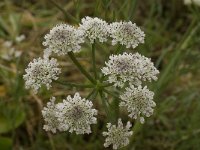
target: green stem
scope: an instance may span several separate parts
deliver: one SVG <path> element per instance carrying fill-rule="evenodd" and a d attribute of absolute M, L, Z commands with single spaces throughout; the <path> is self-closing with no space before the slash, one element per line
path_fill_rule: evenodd
<path fill-rule="evenodd" d="M 75 57 L 73 52 L 68 52 L 68 55 L 73 62 L 77 67 L 83 75 L 85 75 L 86 78 L 94 84 L 96 84 L 96 80 L 93 79 L 90 75 L 81 65 L 77 60 Z"/>
<path fill-rule="evenodd" d="M 129 4 L 130 8 L 128 16 L 128 20 L 132 20 L 134 15 L 134 13 L 136 9 L 137 4 L 137 0 L 131 0 L 131 4 Z"/>
<path fill-rule="evenodd" d="M 105 96 L 103 92 L 104 91 L 99 91 L 99 92 L 102 102 L 104 108 L 107 116 L 108 116 L 108 117 L 110 121 L 112 117 L 110 112 L 109 111 L 108 105 L 107 105 Z"/>
<path fill-rule="evenodd" d="M 93 89 L 88 95 L 86 98 L 86 99 L 90 99 L 94 94 L 97 95 L 94 93 L 97 93 L 96 89 Z"/>
<path fill-rule="evenodd" d="M 130 140 L 129 147 L 128 145 L 129 149 L 128 147 L 129 150 L 133 148 L 133 146 L 135 139 L 136 136 L 140 131 L 142 127 L 142 125 L 139 120 L 136 120 L 136 121 L 132 129 L 133 133 L 133 135 Z"/>
<path fill-rule="evenodd" d="M 115 85 L 112 83 L 108 83 L 107 84 L 103 84 L 101 87 L 105 88 L 103 87 L 109 87 Z"/>
<path fill-rule="evenodd" d="M 120 44 L 119 44 L 117 49 L 115 53 L 118 54 L 120 54 L 121 53 L 124 46 Z"/>
<path fill-rule="evenodd" d="M 70 19 L 77 23 L 79 23 L 79 21 L 74 17 L 66 11 L 59 5 L 53 0 L 49 0 L 50 2 L 62 12 L 66 19 Z"/>
<path fill-rule="evenodd" d="M 103 89 L 103 91 L 112 96 L 116 98 L 118 98 L 120 97 L 111 92 L 105 89 Z"/>
<path fill-rule="evenodd" d="M 62 81 L 55 80 L 53 81 L 62 85 L 71 87 L 84 88 L 92 88 L 95 87 L 91 84 L 84 85 L 73 83 Z"/>
<path fill-rule="evenodd" d="M 94 43 L 92 45 L 92 58 L 93 70 L 95 78 L 96 80 L 97 78 L 97 74 L 96 67 L 96 63 L 95 50 L 95 40 Z"/>

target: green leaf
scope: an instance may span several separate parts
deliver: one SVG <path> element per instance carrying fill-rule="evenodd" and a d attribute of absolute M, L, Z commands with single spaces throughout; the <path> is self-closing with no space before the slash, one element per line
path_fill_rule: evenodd
<path fill-rule="evenodd" d="M 4 137 L 0 137 L 0 148 L 3 150 L 12 150 L 12 140 L 9 138 Z"/>
<path fill-rule="evenodd" d="M 5 104 L 1 105 L 0 106 L 0 133 L 5 133 L 10 131 L 16 128 L 22 124 L 25 119 L 25 112 L 20 108 L 19 104 L 15 103 L 9 103 L 6 107 Z"/>

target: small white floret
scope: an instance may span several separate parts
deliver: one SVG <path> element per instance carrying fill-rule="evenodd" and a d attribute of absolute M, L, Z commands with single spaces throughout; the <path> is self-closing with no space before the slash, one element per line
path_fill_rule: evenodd
<path fill-rule="evenodd" d="M 115 22 L 110 24 L 109 29 L 110 36 L 112 39 L 112 44 L 114 45 L 118 43 L 122 45 L 125 45 L 127 49 L 128 48 L 132 47 L 133 48 L 137 47 L 140 43 L 144 43 L 145 34 L 144 33 L 136 24 L 131 22 L 132 21 L 126 22 L 122 22 L 122 21 L 120 22 Z"/>
<path fill-rule="evenodd" d="M 70 95 L 65 99 L 63 101 L 62 106 L 58 107 L 57 106 L 59 113 L 59 121 L 66 125 L 67 127 L 68 128 L 64 129 L 65 131 L 69 130 L 69 132 L 73 132 L 73 131 L 77 134 L 83 134 L 87 133 L 87 134 L 91 133 L 91 129 L 90 125 L 92 124 L 96 124 L 97 122 L 97 120 L 95 116 L 97 115 L 97 110 L 92 108 L 93 107 L 93 103 L 90 101 L 80 97 L 79 93 L 75 93 L 74 97 L 71 97 Z"/>
<path fill-rule="evenodd" d="M 84 42 L 83 32 L 70 25 L 64 24 L 60 24 L 51 29 L 49 34 L 46 34 L 44 38 L 45 38 L 45 42 L 44 40 L 43 45 L 50 49 L 54 52 L 58 54 L 59 55 L 64 55 L 71 51 L 75 52 L 79 52 L 81 48 L 80 44 Z"/>
<path fill-rule="evenodd" d="M 107 136 L 105 140 L 104 146 L 107 147 L 112 144 L 113 145 L 113 149 L 117 149 L 127 146 L 129 143 L 129 138 L 133 133 L 133 131 L 130 131 L 131 126 L 132 126 L 130 122 L 129 123 L 128 121 L 126 126 L 123 126 L 123 124 L 121 120 L 122 119 L 118 119 L 118 125 L 113 125 L 110 123 L 107 124 L 108 131 L 107 132 L 103 132 L 103 136 Z"/>
<path fill-rule="evenodd" d="M 98 17 L 93 18 L 86 16 L 88 17 L 83 18 L 81 21 L 81 23 L 79 29 L 84 32 L 84 36 L 88 38 L 90 41 L 90 43 L 94 43 L 94 40 L 98 39 L 100 42 L 104 42 L 107 41 L 108 33 L 108 26 L 107 22 L 101 19 L 97 18 Z"/>
<path fill-rule="evenodd" d="M 58 75 L 61 73 L 61 69 L 59 67 L 58 69 L 58 64 L 56 59 L 52 58 L 51 59 L 47 58 L 41 59 L 43 58 L 37 58 L 39 59 L 34 59 L 33 62 L 30 62 L 27 69 L 25 69 L 26 74 L 23 77 L 25 81 L 25 87 L 28 89 L 32 88 L 34 92 L 37 93 L 39 89 L 42 85 L 45 85 L 47 88 L 48 90 L 51 86 L 51 84 L 52 80 L 56 80 L 58 79 Z"/>
<path fill-rule="evenodd" d="M 114 83 L 114 86 L 121 87 L 122 87 L 127 83 L 131 85 L 135 85 L 137 86 L 141 85 L 143 81 L 146 81 L 157 80 L 157 76 L 159 72 L 151 61 L 152 60 L 148 58 L 144 56 L 143 56 L 138 53 L 133 54 L 129 53 L 125 53 L 117 55 L 112 55 L 109 57 L 109 61 L 105 63 L 106 65 L 107 66 L 102 68 L 102 73 L 107 76 L 108 76 L 108 82 L 110 83 Z"/>
<path fill-rule="evenodd" d="M 129 116 L 130 117 L 134 119 L 140 118 L 139 119 L 142 124 L 143 122 L 144 124 L 144 116 L 147 117 L 151 116 L 153 114 L 154 108 L 156 105 L 156 104 L 153 100 L 154 92 L 148 90 L 146 86 L 143 89 L 141 86 L 137 87 L 131 86 L 125 89 L 127 90 L 119 97 L 121 98 L 122 102 L 120 102 L 120 106 L 126 107 L 129 113 L 130 113 Z"/>

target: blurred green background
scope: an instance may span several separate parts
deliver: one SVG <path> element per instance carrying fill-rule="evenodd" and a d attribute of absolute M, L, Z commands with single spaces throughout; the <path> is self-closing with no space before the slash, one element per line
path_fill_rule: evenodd
<path fill-rule="evenodd" d="M 96 106 L 99 110 L 98 120 L 98 124 L 92 127 L 93 133 L 89 135 L 78 135 L 67 133 L 58 133 L 54 135 L 46 132 L 42 129 L 43 121 L 41 114 L 41 110 L 52 95 L 62 98 L 69 94 L 73 94 L 77 89 L 53 84 L 53 88 L 48 91 L 44 88 L 36 95 L 24 88 L 24 82 L 22 78 L 24 70 L 32 59 L 37 57 L 42 56 L 44 47 L 42 45 L 43 37 L 52 27 L 58 23 L 67 23 L 77 26 L 81 18 L 88 16 L 95 16 L 103 19 L 109 22 L 124 20 L 130 20 L 140 26 L 146 35 L 145 44 L 141 45 L 135 49 L 126 50 L 129 52 L 138 52 L 148 57 L 151 57 L 156 66 L 161 71 L 158 81 L 149 85 L 151 89 L 155 91 L 155 99 L 157 106 L 154 115 L 147 119 L 144 125 L 135 126 L 134 134 L 130 141 L 130 143 L 124 150 L 200 150 L 200 7 L 195 5 L 185 6 L 182 0 L 53 0 L 1 0 L 0 3 L 0 150 L 51 150 L 100 150 L 105 149 L 103 146 L 104 139 L 101 133 L 105 129 L 106 119 L 104 111 L 98 104 L 98 96 L 96 102 Z M 61 79 L 74 82 L 87 82 L 67 57 L 60 57 L 59 60 L 62 67 Z M 102 67 L 109 54 L 112 53 L 115 47 L 111 47 L 109 43 L 97 46 L 97 64 L 98 68 Z M 91 70 L 90 59 L 90 45 L 84 45 L 83 50 L 77 56 L 80 62 L 84 65 L 87 70 Z M 89 91 L 82 89 L 78 89 L 81 95 L 86 96 Z M 121 117 L 127 118 L 127 114 L 122 112 Z M 134 124 L 134 120 L 130 121 Z"/>

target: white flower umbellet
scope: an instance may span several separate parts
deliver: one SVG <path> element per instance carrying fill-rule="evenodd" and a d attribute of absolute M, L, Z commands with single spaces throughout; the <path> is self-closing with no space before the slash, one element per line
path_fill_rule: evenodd
<path fill-rule="evenodd" d="M 97 123 L 97 119 L 93 116 L 97 115 L 97 110 L 92 108 L 93 106 L 92 102 L 83 98 L 83 100 L 80 96 L 79 93 L 75 93 L 74 97 L 71 97 L 70 95 L 65 99 L 63 101 L 62 105 L 59 105 L 59 107 L 57 107 L 59 113 L 59 117 L 58 120 L 63 124 L 65 124 L 66 128 L 64 129 L 65 131 L 69 130 L 69 132 L 71 132 L 75 131 L 77 135 L 78 134 L 82 134 L 87 133 L 87 134 L 91 133 L 91 129 L 90 125 L 92 124 L 96 124 Z"/>
<path fill-rule="evenodd" d="M 50 30 L 50 33 L 45 35 L 45 40 L 43 43 L 43 45 L 50 49 L 52 51 L 58 54 L 59 55 L 64 55 L 71 51 L 75 52 L 79 52 L 81 47 L 80 44 L 85 42 L 84 41 L 83 32 L 70 25 L 64 24 L 56 25 L 56 26 Z"/>
<path fill-rule="evenodd" d="M 145 34 L 144 33 L 140 28 L 135 25 L 137 24 L 130 22 L 132 21 L 126 22 L 122 22 L 123 21 L 119 22 L 115 22 L 110 24 L 109 29 L 110 36 L 112 39 L 112 44 L 114 45 L 118 43 L 119 42 L 121 44 L 126 46 L 126 48 L 130 48 L 130 47 L 134 48 L 138 46 L 139 43 L 144 43 Z"/>
<path fill-rule="evenodd" d="M 126 89 L 126 90 L 120 97 L 122 101 L 121 103 L 120 101 L 120 106 L 122 106 L 126 107 L 129 113 L 130 113 L 129 116 L 130 117 L 134 119 L 135 119 L 139 118 L 141 123 L 144 123 L 144 118 L 143 116 L 149 117 L 150 116 L 153 114 L 153 107 L 157 106 L 156 105 L 156 104 L 153 100 L 154 92 L 148 90 L 146 86 L 143 89 L 141 86 L 137 87 L 131 86 L 127 88 Z"/>
<path fill-rule="evenodd" d="M 107 136 L 105 140 L 104 146 L 107 147 L 112 144 L 113 145 L 113 149 L 116 149 L 121 148 L 129 144 L 129 138 L 133 133 L 133 131 L 130 131 L 131 126 L 132 126 L 130 122 L 128 121 L 126 126 L 124 127 L 122 122 L 121 119 L 118 119 L 118 126 L 114 125 L 113 125 L 110 123 L 107 124 L 108 131 L 107 132 L 103 132 L 103 136 Z"/>
<path fill-rule="evenodd" d="M 81 21 L 82 25 L 81 23 L 79 29 L 84 32 L 84 36 L 88 38 L 90 41 L 90 43 L 94 43 L 94 40 L 98 39 L 100 42 L 104 42 L 107 41 L 108 33 L 108 26 L 107 22 L 102 20 L 103 19 L 96 18 L 98 17 L 93 18 L 86 16 L 88 17 L 83 18 Z"/>
<path fill-rule="evenodd" d="M 77 133 L 75 134 L 80 134 L 91 133 L 91 129 L 90 125 L 92 124 L 96 124 L 97 122 L 95 115 L 97 115 L 97 110 L 92 108 L 93 106 L 92 102 L 83 98 L 83 100 L 80 96 L 79 93 L 75 93 L 74 97 L 73 98 L 69 95 L 66 99 L 64 99 L 62 103 L 55 104 L 55 97 L 52 97 L 48 103 L 47 102 L 47 107 L 43 107 L 42 114 L 45 121 L 45 124 L 43 128 L 47 131 L 51 131 L 55 134 L 57 130 L 62 131 L 67 131 L 71 132 L 75 131 Z"/>
<path fill-rule="evenodd" d="M 105 63 L 106 65 L 107 66 L 102 68 L 102 72 L 104 75 L 108 75 L 108 82 L 110 83 L 114 83 L 114 86 L 121 87 L 123 87 L 127 82 L 131 85 L 135 85 L 138 86 L 142 84 L 142 81 L 146 81 L 157 80 L 157 75 L 159 72 L 154 66 L 150 59 L 137 53 L 134 54 L 130 53 L 129 54 L 124 52 L 123 54 L 116 55 L 112 55 L 109 57 L 109 61 Z"/>
<path fill-rule="evenodd" d="M 43 85 L 47 85 L 46 86 L 48 90 L 51 86 L 51 84 L 52 80 L 56 80 L 58 79 L 58 75 L 61 73 L 61 69 L 59 67 L 58 69 L 58 64 L 56 59 L 52 58 L 51 59 L 47 58 L 37 58 L 39 59 L 34 59 L 33 62 L 30 62 L 27 69 L 25 69 L 26 74 L 23 77 L 25 81 L 25 85 L 27 89 L 32 88 L 35 93 L 37 93 L 38 89 Z"/>

